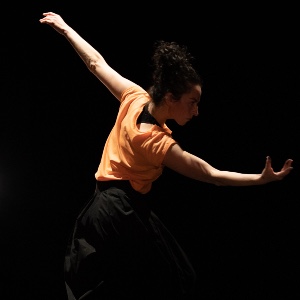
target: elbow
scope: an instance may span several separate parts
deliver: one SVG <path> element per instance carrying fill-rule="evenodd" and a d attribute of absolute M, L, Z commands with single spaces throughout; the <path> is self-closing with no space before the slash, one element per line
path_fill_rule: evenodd
<path fill-rule="evenodd" d="M 222 178 L 221 179 L 219 175 L 218 177 L 218 174 L 219 170 L 215 169 L 213 170 L 212 170 L 207 174 L 207 178 L 206 180 L 207 182 L 212 184 L 216 186 L 225 186 L 227 185 Z"/>
<path fill-rule="evenodd" d="M 102 66 L 103 68 L 103 64 L 104 60 L 100 57 L 96 55 L 97 56 L 87 58 L 86 63 L 87 66 L 89 70 L 93 73 L 95 73 L 97 69 L 101 68 Z"/>
<path fill-rule="evenodd" d="M 212 184 L 216 186 L 224 186 L 228 185 L 226 184 L 222 181 L 212 177 L 208 179 L 207 178 L 206 182 Z"/>
<path fill-rule="evenodd" d="M 216 180 L 212 183 L 216 186 L 227 186 L 227 184 L 223 184 L 225 183 L 217 180 Z"/>
<path fill-rule="evenodd" d="M 87 63 L 87 66 L 89 70 L 93 73 L 94 73 L 96 69 L 98 64 L 97 63 L 97 62 L 93 60 L 89 60 Z"/>

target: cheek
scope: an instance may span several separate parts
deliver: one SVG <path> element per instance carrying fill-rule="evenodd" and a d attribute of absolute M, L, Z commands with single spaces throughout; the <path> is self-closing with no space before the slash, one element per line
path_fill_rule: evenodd
<path fill-rule="evenodd" d="M 176 107 L 178 111 L 182 111 L 187 109 L 187 107 L 184 102 L 179 101 L 177 106 Z"/>
<path fill-rule="evenodd" d="M 174 111 L 174 115 L 177 117 L 175 118 L 179 118 L 185 115 L 186 113 L 186 109 L 182 106 L 177 106 L 175 110 Z"/>
<path fill-rule="evenodd" d="M 172 111 L 172 115 L 177 119 L 185 118 L 186 116 L 190 114 L 190 112 L 189 107 L 185 104 L 181 102 L 177 102 L 175 106 L 173 106 Z"/>
<path fill-rule="evenodd" d="M 175 104 L 177 105 L 172 106 L 170 112 L 171 110 L 171 114 L 174 116 L 178 116 L 182 110 L 182 108 L 180 104 L 178 103 Z"/>
<path fill-rule="evenodd" d="M 178 110 L 179 114 L 183 116 L 184 115 L 186 115 L 190 113 L 190 107 L 186 105 L 182 104 L 179 108 Z"/>

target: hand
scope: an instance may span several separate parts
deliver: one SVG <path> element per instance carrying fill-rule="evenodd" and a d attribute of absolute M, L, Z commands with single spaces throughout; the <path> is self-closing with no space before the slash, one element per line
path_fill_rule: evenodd
<path fill-rule="evenodd" d="M 293 160 L 291 159 L 287 159 L 284 164 L 282 168 L 279 172 L 274 172 L 274 171 L 271 164 L 271 158 L 268 156 L 267 155 L 265 167 L 262 172 L 262 177 L 261 177 L 264 183 L 267 183 L 272 181 L 281 180 L 290 173 L 293 168 L 291 165 L 292 165 Z"/>
<path fill-rule="evenodd" d="M 45 12 L 47 13 L 43 13 L 43 18 L 39 20 L 41 22 L 39 23 L 48 24 L 61 34 L 64 34 L 65 30 L 69 28 L 69 27 L 61 17 L 61 16 L 55 13 L 51 12 Z"/>

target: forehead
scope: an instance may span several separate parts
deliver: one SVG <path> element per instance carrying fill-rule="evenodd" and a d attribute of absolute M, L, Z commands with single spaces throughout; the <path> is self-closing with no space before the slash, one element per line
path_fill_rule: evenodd
<path fill-rule="evenodd" d="M 199 96 L 200 97 L 202 93 L 202 89 L 200 85 L 196 85 L 192 87 L 191 92 L 194 93 L 194 94 Z"/>
<path fill-rule="evenodd" d="M 183 98 L 187 98 L 195 100 L 200 101 L 201 93 L 202 95 L 202 90 L 200 85 L 195 85 L 191 87 L 190 91 L 184 94 L 183 93 Z"/>

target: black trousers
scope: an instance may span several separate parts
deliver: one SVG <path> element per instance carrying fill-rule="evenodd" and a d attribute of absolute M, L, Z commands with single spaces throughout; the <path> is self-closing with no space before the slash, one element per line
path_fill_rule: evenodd
<path fill-rule="evenodd" d="M 171 300 L 192 299 L 196 278 L 194 270 L 182 249 L 168 230 L 151 209 L 151 194 L 143 195 L 133 190 L 129 182 L 125 181 L 112 181 L 108 182 L 98 182 L 93 196 L 83 209 L 76 220 L 73 232 L 66 252 L 65 263 L 65 279 L 69 300 L 104 300 L 134 299 L 138 300 L 159 299 Z"/>

